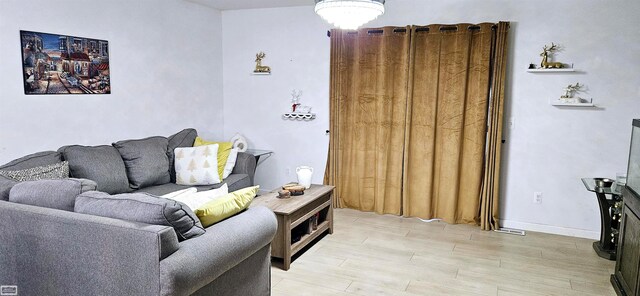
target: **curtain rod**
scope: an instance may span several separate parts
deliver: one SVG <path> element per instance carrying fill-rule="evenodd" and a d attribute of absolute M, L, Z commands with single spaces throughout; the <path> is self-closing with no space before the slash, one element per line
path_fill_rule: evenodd
<path fill-rule="evenodd" d="M 448 26 L 444 25 L 439 28 L 440 31 L 453 31 L 458 30 L 458 26 Z M 414 28 L 415 32 L 428 32 L 430 31 L 429 27 L 418 27 Z M 383 29 L 373 29 L 373 30 L 366 31 L 370 34 L 383 33 Z M 392 29 L 394 33 L 403 33 L 407 32 L 407 29 L 403 28 Z M 469 30 L 479 30 L 482 28 L 478 25 L 471 25 L 466 28 Z M 359 31 L 350 31 L 346 34 L 357 34 Z M 329 29 L 327 32 L 327 37 L 331 37 L 331 32 Z M 496 25 L 492 25 L 491 28 L 494 29 L 498 26 Z"/>
<path fill-rule="evenodd" d="M 383 29 L 374 29 L 372 30 L 368 30 L 367 33 L 372 34 L 376 34 L 383 33 Z M 397 28 L 393 29 L 394 34 L 395 33 L 403 33 L 407 32 L 407 29 L 405 28 Z M 356 34 L 359 32 L 357 31 L 348 31 L 347 34 Z M 329 29 L 327 32 L 327 37 L 331 37 L 331 32 Z"/>

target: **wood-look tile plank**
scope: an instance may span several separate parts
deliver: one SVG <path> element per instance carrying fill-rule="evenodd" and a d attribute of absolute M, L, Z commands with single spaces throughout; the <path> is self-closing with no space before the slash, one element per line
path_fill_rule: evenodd
<path fill-rule="evenodd" d="M 473 281 L 491 284 L 502 285 L 514 283 L 518 285 L 537 286 L 545 286 L 553 288 L 551 289 L 568 290 L 572 288 L 569 280 L 563 279 L 559 279 L 549 274 L 530 274 L 523 272 L 508 270 L 499 267 L 483 266 L 471 266 L 469 267 L 461 267 L 458 272 L 456 278 L 473 282 Z"/>
<path fill-rule="evenodd" d="M 415 296 L 415 294 L 409 293 L 405 291 L 401 291 L 388 288 L 382 287 L 376 284 L 364 283 L 358 281 L 354 281 L 346 290 L 347 292 L 359 295 L 368 296 Z"/>
<path fill-rule="evenodd" d="M 617 296 L 611 284 L 604 285 L 600 284 L 595 284 L 584 281 L 574 280 L 570 280 L 572 290 L 585 292 L 592 293 L 596 293 L 605 296 Z"/>
<path fill-rule="evenodd" d="M 510 258 L 542 258 L 542 251 L 524 247 L 514 247 L 495 244 L 491 244 L 475 242 L 470 242 L 468 243 L 457 243 L 454 247 L 453 252 L 461 253 L 470 256 L 474 256 L 493 259 Z"/>
<path fill-rule="evenodd" d="M 534 295 L 557 296 L 600 296 L 602 294 L 579 291 L 568 289 L 553 289 L 546 286 L 536 285 L 526 285 L 506 284 L 502 284 L 498 286 L 498 296 L 507 295 Z"/>
<path fill-rule="evenodd" d="M 422 280 L 451 279 L 455 278 L 458 270 L 456 266 L 449 266 L 441 264 L 432 268 L 424 268 L 423 266 L 409 265 L 402 265 L 402 266 L 394 264 L 386 265 L 382 269 L 378 268 L 385 262 L 379 261 L 367 261 L 351 259 L 347 259 L 341 266 L 342 267 L 357 270 L 368 270 L 371 272 L 380 272 L 387 275 L 391 278 L 396 278 L 406 280 Z"/>
<path fill-rule="evenodd" d="M 347 258 L 367 260 L 388 261 L 397 263 L 402 262 L 408 262 L 412 257 L 414 253 L 410 252 L 393 250 L 393 252 L 390 252 L 391 249 L 378 248 L 374 246 L 364 245 L 360 248 L 354 249 L 349 249 L 348 246 L 341 246 L 338 244 L 333 244 L 329 245 L 324 245 L 314 253 L 318 255 L 329 254 L 336 254 L 343 258 Z"/>
<path fill-rule="evenodd" d="M 313 264 L 314 263 L 327 265 L 332 266 L 339 266 L 347 259 L 345 258 L 340 258 L 333 256 L 319 256 L 309 255 L 307 256 L 303 256 L 299 258 L 298 258 L 296 262 L 309 262 L 309 264 Z"/>
<path fill-rule="evenodd" d="M 376 268 L 381 265 L 379 261 L 374 269 L 370 265 L 365 268 L 354 269 L 352 264 L 348 265 L 343 264 L 342 266 L 338 267 L 317 264 L 313 263 L 303 262 L 296 267 L 305 270 L 322 270 L 322 272 L 328 273 L 345 279 L 362 283 L 376 285 L 380 287 L 397 291 L 404 291 L 409 283 L 409 279 L 405 279 L 399 275 L 393 274 L 384 269 Z"/>
<path fill-rule="evenodd" d="M 493 296 L 497 295 L 497 285 L 493 284 L 487 284 L 479 282 L 471 282 L 458 279 L 440 279 L 437 281 L 411 281 L 407 288 L 407 292 L 420 295 L 478 295 Z"/>
<path fill-rule="evenodd" d="M 446 256 L 442 256 L 438 254 L 434 255 L 428 254 L 428 255 L 417 253 L 411 258 L 410 262 L 412 265 L 425 266 L 437 266 L 441 264 L 446 264 L 452 266 L 460 267 L 479 266 L 487 266 L 500 267 L 500 260 L 496 259 L 477 257 L 468 256 L 452 252 Z"/>
<path fill-rule="evenodd" d="M 540 260 L 532 260 L 528 261 L 524 260 L 516 260 L 509 258 L 501 259 L 501 263 L 500 267 L 506 270 L 528 274 L 553 274 L 558 278 L 570 280 L 584 280 L 593 283 L 608 283 L 610 272 L 605 270 L 589 268 L 585 266 L 581 268 L 578 266 L 571 267 L 567 264 L 563 267 L 550 265 L 552 263 Z"/>
<path fill-rule="evenodd" d="M 351 280 L 332 274 L 324 272 L 320 269 L 305 268 L 306 265 L 302 264 L 298 264 L 297 266 L 293 266 L 287 271 L 273 271 L 273 273 L 282 273 L 284 278 L 284 273 L 286 273 L 286 277 L 301 282 L 305 283 L 333 289 L 343 291 L 353 282 Z"/>
<path fill-rule="evenodd" d="M 375 236 L 376 235 L 372 235 L 362 242 L 363 245 L 369 245 L 385 247 L 389 249 L 397 250 L 403 252 L 423 252 L 427 253 L 436 252 L 449 252 L 454 251 L 455 243 L 444 241 L 424 239 L 418 239 L 406 237 L 401 239 L 393 239 Z"/>
<path fill-rule="evenodd" d="M 310 284 L 305 282 L 301 282 L 297 280 L 287 278 L 282 280 L 279 284 L 272 288 L 272 295 L 277 296 L 281 295 L 284 296 L 289 296 L 293 295 L 300 296 L 350 296 L 357 295 L 350 293 L 334 289 L 323 287 L 318 285 Z"/>

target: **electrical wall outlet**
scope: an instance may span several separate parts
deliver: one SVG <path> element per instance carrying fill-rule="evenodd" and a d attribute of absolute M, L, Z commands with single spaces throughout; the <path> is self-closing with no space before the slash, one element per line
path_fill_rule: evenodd
<path fill-rule="evenodd" d="M 291 169 L 290 167 L 286 167 L 285 170 L 285 174 L 286 176 L 290 176 L 291 174 Z"/>
<path fill-rule="evenodd" d="M 534 192 L 534 194 L 533 203 L 537 204 L 541 204 L 542 202 L 542 192 Z"/>

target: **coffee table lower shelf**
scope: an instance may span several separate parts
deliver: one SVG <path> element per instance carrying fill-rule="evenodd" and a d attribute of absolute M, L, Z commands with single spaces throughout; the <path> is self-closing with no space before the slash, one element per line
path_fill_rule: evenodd
<path fill-rule="evenodd" d="M 301 237 L 300 241 L 297 242 L 291 245 L 291 252 L 292 256 L 294 255 L 308 244 L 319 236 L 326 231 L 329 230 L 329 221 L 325 221 L 318 225 L 318 226 L 317 230 L 315 230 L 309 234 L 307 234 Z"/>

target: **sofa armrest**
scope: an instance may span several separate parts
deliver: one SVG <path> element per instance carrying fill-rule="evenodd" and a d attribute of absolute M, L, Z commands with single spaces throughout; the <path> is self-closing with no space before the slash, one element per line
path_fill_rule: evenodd
<path fill-rule="evenodd" d="M 179 246 L 176 235 L 172 228 L 166 226 L 152 225 L 40 207 L 0 201 L 0 285 L 17 285 L 21 295 L 158 295 L 160 290 L 159 277 L 159 263 L 161 259 L 176 251 Z"/>
<path fill-rule="evenodd" d="M 161 290 L 161 295 L 188 295 L 193 293 L 214 280 L 224 273 L 243 261 L 259 250 L 270 244 L 277 230 L 277 221 L 272 211 L 265 207 L 255 207 L 207 228 L 207 232 L 199 237 L 182 242 L 179 250 L 160 262 Z M 246 272 L 268 272 L 270 271 L 257 269 Z"/>
<path fill-rule="evenodd" d="M 254 184 L 254 177 L 257 165 L 255 156 L 251 154 L 244 152 L 239 152 L 237 156 L 236 163 L 232 172 L 234 174 L 248 174 L 252 185 Z"/>

